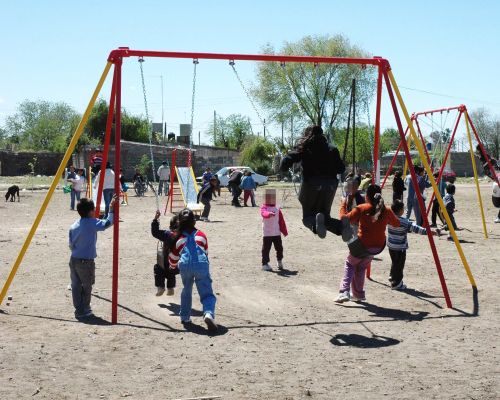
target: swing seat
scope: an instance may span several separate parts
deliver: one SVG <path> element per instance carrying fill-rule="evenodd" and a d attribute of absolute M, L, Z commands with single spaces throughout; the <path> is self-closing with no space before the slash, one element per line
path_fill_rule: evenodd
<path fill-rule="evenodd" d="M 385 242 L 383 247 L 378 251 L 374 253 L 368 251 L 362 243 L 360 239 L 356 238 L 355 240 L 347 244 L 351 255 L 357 258 L 365 258 L 370 256 L 374 256 L 380 254 L 385 248 Z"/>
<path fill-rule="evenodd" d="M 200 216 L 204 208 L 203 204 L 197 203 L 188 203 L 187 206 L 195 215 L 199 215 Z"/>

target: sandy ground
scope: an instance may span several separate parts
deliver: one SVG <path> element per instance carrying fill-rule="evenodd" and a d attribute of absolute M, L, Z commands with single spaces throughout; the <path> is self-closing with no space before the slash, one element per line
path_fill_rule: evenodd
<path fill-rule="evenodd" d="M 426 236 L 411 235 L 405 280 L 411 290 L 404 292 L 391 291 L 386 284 L 391 260 L 386 249 L 373 264 L 372 280 L 367 282 L 367 303 L 334 304 L 347 247 L 336 237 L 316 238 L 301 225 L 299 204 L 292 194 L 282 203 L 291 235 L 284 240 L 287 271 L 281 274 L 260 271 L 261 230 L 258 209 L 233 209 L 223 197 L 213 204 L 212 223 L 198 223 L 209 239 L 212 272 L 217 299 L 217 321 L 222 326 L 217 336 L 208 335 L 197 312 L 194 321 L 200 328 L 185 332 L 177 316 L 180 288 L 173 297 L 154 297 L 152 270 L 157 245 L 148 232 L 155 208 L 154 198 L 130 198 L 130 206 L 122 208 L 119 302 L 119 325 L 110 325 L 112 229 L 100 235 L 93 309 L 103 320 L 92 325 L 74 321 L 69 284 L 67 230 L 78 214 L 69 210 L 69 197 L 57 191 L 9 292 L 14 300 L 0 307 L 0 398 L 75 399 L 159 398 L 166 399 L 219 396 L 224 399 L 370 399 L 387 398 L 410 399 L 500 399 L 500 308 L 498 300 L 500 224 L 492 224 L 496 213 L 490 201 L 490 185 L 483 184 L 489 240 L 483 238 L 473 185 L 459 185 L 456 194 L 458 224 L 466 229 L 459 236 L 467 242 L 462 245 L 478 284 L 478 315 L 473 315 L 474 303 L 470 285 L 453 243 L 442 237 L 436 241 L 454 308 L 447 310 Z M 42 200 L 44 192 L 24 193 L 20 203 L 0 203 L 0 284 L 4 282 Z M 193 305 L 200 310 L 197 296 Z"/>

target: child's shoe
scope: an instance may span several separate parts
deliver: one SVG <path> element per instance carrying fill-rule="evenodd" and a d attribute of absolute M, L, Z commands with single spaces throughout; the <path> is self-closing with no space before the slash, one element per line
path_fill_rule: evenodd
<path fill-rule="evenodd" d="M 162 296 L 164 294 L 165 290 L 165 288 L 159 287 L 157 287 L 157 291 L 156 296 Z"/>
<path fill-rule="evenodd" d="M 211 313 L 208 312 L 204 314 L 204 321 L 209 331 L 217 331 L 218 328 L 216 322 L 215 324 L 214 318 Z"/>
<path fill-rule="evenodd" d="M 337 303 L 342 303 L 346 302 L 350 300 L 350 295 L 349 291 L 343 291 L 345 292 L 341 292 L 335 301 Z"/>
<path fill-rule="evenodd" d="M 356 296 L 351 293 L 350 296 L 350 300 L 358 303 L 361 302 L 362 302 L 366 301 L 366 297 L 365 296 L 359 297 Z"/>
<path fill-rule="evenodd" d="M 175 292 L 174 288 L 167 288 L 167 292 L 166 295 L 168 296 L 172 296 L 176 293 Z"/>
<path fill-rule="evenodd" d="M 283 262 L 282 260 L 278 260 L 277 265 L 279 270 L 282 271 L 284 268 Z"/>
<path fill-rule="evenodd" d="M 448 241 L 453 241 L 453 238 L 450 234 L 447 238 Z"/>
<path fill-rule="evenodd" d="M 392 286 L 391 289 L 395 290 L 402 291 L 407 289 L 407 285 L 405 285 L 403 281 L 399 282 L 396 286 Z"/>
<path fill-rule="evenodd" d="M 325 238 L 327 232 L 325 224 L 325 218 L 324 214 L 320 213 L 316 214 L 316 234 L 321 238 Z"/>
<path fill-rule="evenodd" d="M 272 267 L 267 263 L 262 265 L 262 270 L 265 271 L 272 271 Z"/>

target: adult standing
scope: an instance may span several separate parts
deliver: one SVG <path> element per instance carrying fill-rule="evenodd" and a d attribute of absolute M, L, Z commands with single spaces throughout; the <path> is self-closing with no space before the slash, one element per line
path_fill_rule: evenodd
<path fill-rule="evenodd" d="M 75 208 L 75 201 L 80 201 L 81 196 L 81 192 L 85 190 L 85 183 L 84 170 L 80 168 L 77 173 L 74 173 L 71 179 L 68 175 L 67 181 L 72 183 L 71 198 L 71 209 L 74 210 Z"/>
<path fill-rule="evenodd" d="M 115 187 L 115 174 L 109 161 L 106 165 L 104 180 L 103 188 L 102 193 L 105 205 L 105 214 L 104 218 L 107 218 L 109 210 L 109 206 L 111 202 L 114 193 Z M 99 171 L 95 179 L 94 190 L 97 190 L 100 181 L 100 177 L 101 171 Z"/>
<path fill-rule="evenodd" d="M 94 175 L 98 174 L 101 168 L 103 157 L 101 150 L 97 149 L 91 159 L 92 172 Z"/>
<path fill-rule="evenodd" d="M 157 174 L 159 179 L 158 194 L 159 195 L 161 196 L 164 191 L 164 195 L 168 195 L 169 186 L 168 183 L 170 179 L 170 168 L 165 160 L 164 160 L 158 169 Z"/>
<path fill-rule="evenodd" d="M 235 169 L 231 171 L 229 178 L 228 185 L 231 191 L 233 197 L 232 204 L 233 206 L 237 207 L 241 207 L 241 205 L 239 201 L 239 196 L 241 195 L 242 191 L 240 187 L 243 175 L 243 174 L 240 170 L 236 169 Z"/>
<path fill-rule="evenodd" d="M 71 184 L 70 201 L 70 208 L 71 210 L 75 210 L 75 206 L 76 192 L 74 189 L 74 180 L 75 180 L 77 176 L 74 165 L 70 165 L 69 170 L 67 173 L 65 180 L 69 183 Z"/>
<path fill-rule="evenodd" d="M 331 217 L 330 214 L 333 201 L 338 185 L 338 175 L 345 171 L 345 166 L 340 157 L 338 149 L 330 145 L 320 126 L 311 126 L 306 128 L 296 148 L 288 153 L 281 162 L 281 171 L 288 171 L 296 163 L 302 163 L 303 179 L 299 195 L 299 200 L 302 206 L 303 214 L 303 224 L 321 238 L 327 237 L 325 232 L 329 231 L 337 235 L 341 235 L 344 229 L 343 224 L 340 220 Z M 349 227 L 348 220 L 345 228 Z"/>
<path fill-rule="evenodd" d="M 406 219 L 410 219 L 413 208 L 413 200 L 415 196 L 415 191 L 410 173 L 409 172 L 405 178 L 405 185 L 408 189 L 407 195 L 406 214 Z"/>

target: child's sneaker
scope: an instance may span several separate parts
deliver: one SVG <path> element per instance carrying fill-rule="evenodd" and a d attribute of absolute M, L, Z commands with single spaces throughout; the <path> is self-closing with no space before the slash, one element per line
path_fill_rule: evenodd
<path fill-rule="evenodd" d="M 265 271 L 272 271 L 272 267 L 267 263 L 262 265 L 262 270 Z"/>
<path fill-rule="evenodd" d="M 497 217 L 494 221 L 494 223 L 500 223 L 500 217 Z"/>
<path fill-rule="evenodd" d="M 165 290 L 165 288 L 159 287 L 157 287 L 157 291 L 156 296 L 162 296 L 164 294 Z"/>
<path fill-rule="evenodd" d="M 211 313 L 208 312 L 204 314 L 204 321 L 209 331 L 216 331 L 218 328 Z"/>
<path fill-rule="evenodd" d="M 391 287 L 391 289 L 395 290 L 402 291 L 406 289 L 407 289 L 407 287 L 402 280 L 400 283 L 395 286 Z"/>
<path fill-rule="evenodd" d="M 176 293 L 175 292 L 174 288 L 167 288 L 167 292 L 166 295 L 168 296 L 172 296 Z"/>
<path fill-rule="evenodd" d="M 327 230 L 326 229 L 325 222 L 325 218 L 324 214 L 320 213 L 319 213 L 317 214 L 316 215 L 316 234 L 322 239 L 326 237 Z"/>
<path fill-rule="evenodd" d="M 453 237 L 452 236 L 448 236 L 447 239 L 449 241 L 453 241 Z"/>
<path fill-rule="evenodd" d="M 344 291 L 346 292 L 341 292 L 335 301 L 337 303 L 342 303 L 346 302 L 350 300 L 350 295 L 349 291 Z"/>
<path fill-rule="evenodd" d="M 277 265 L 279 270 L 281 271 L 285 268 L 284 267 L 282 260 L 278 260 Z"/>

